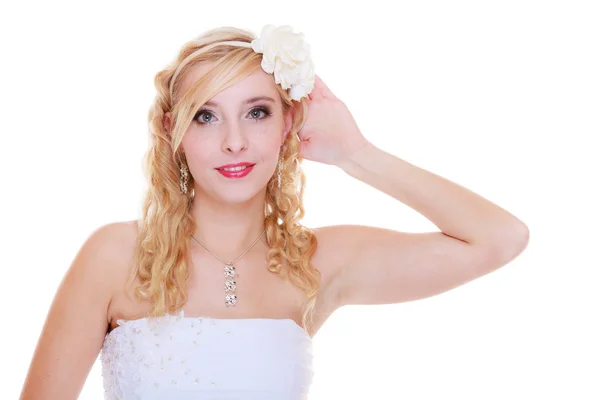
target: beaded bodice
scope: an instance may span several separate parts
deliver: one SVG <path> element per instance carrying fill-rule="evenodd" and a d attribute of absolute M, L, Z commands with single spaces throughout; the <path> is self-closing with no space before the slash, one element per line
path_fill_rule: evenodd
<path fill-rule="evenodd" d="M 293 319 L 248 318 L 244 319 L 224 319 L 201 317 L 185 317 L 182 311 L 175 315 L 168 315 L 154 319 L 118 320 L 118 326 L 107 334 L 100 355 L 106 400 L 202 399 L 255 400 L 287 399 L 294 400 L 306 399 L 313 375 L 312 360 L 312 339 Z"/>

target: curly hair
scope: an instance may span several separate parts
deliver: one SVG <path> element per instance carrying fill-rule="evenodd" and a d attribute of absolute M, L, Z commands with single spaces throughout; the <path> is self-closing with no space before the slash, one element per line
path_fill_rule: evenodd
<path fill-rule="evenodd" d="M 262 55 L 249 48 L 220 44 L 225 41 L 240 41 L 251 42 L 255 37 L 251 32 L 232 27 L 223 27 L 210 30 L 195 39 L 184 44 L 175 60 L 155 76 L 156 97 L 149 111 L 149 148 L 144 157 L 144 173 L 149 182 L 143 203 L 142 215 L 138 223 L 138 230 L 129 285 L 137 279 L 141 282 L 133 291 L 138 299 L 149 300 L 151 305 L 150 319 L 180 310 L 187 300 L 186 283 L 190 273 L 189 241 L 197 226 L 190 212 L 194 194 L 192 189 L 185 195 L 180 188 L 180 165 L 186 162 L 180 143 L 198 108 L 220 91 L 240 81 L 260 67 Z M 305 97 L 294 105 L 287 91 L 276 85 L 281 97 L 284 113 L 294 107 L 292 127 L 282 147 L 281 188 L 278 187 L 276 173 L 268 181 L 266 189 L 264 225 L 268 247 L 268 271 L 286 277 L 306 294 L 302 315 L 302 324 L 306 332 L 312 336 L 316 300 L 319 292 L 319 271 L 311 265 L 310 259 L 318 247 L 314 232 L 298 222 L 304 216 L 303 197 L 305 177 L 301 167 L 302 160 L 298 153 L 300 144 L 297 134 L 305 122 L 307 106 Z M 213 67 L 184 93 L 180 93 L 182 80 L 191 67 L 206 63 Z M 166 131 L 163 118 L 167 112 L 171 113 L 171 132 Z M 189 175 L 189 185 L 193 187 L 193 177 Z"/>

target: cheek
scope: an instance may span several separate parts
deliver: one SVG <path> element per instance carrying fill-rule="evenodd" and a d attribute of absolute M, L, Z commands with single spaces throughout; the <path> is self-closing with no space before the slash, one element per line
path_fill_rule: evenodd
<path fill-rule="evenodd" d="M 255 155 L 264 161 L 278 158 L 282 142 L 282 135 L 277 131 L 271 130 L 259 132 L 250 137 L 248 144 L 248 155 Z"/>
<path fill-rule="evenodd" d="M 220 148 L 218 143 L 210 140 L 207 136 L 203 137 L 199 135 L 191 135 L 185 138 L 184 138 L 181 144 L 183 150 L 185 154 L 190 167 L 195 166 L 202 168 L 213 160 L 215 159 L 216 154 Z"/>
<path fill-rule="evenodd" d="M 250 145 L 258 143 L 262 144 L 262 147 L 277 148 L 281 146 L 283 140 L 284 128 L 283 120 L 272 120 L 272 121 L 259 124 L 255 126 L 251 126 L 248 128 L 249 136 L 253 140 L 248 144 Z"/>

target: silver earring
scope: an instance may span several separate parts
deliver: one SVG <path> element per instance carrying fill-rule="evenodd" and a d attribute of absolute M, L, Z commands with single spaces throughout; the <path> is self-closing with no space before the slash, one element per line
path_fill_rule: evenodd
<path fill-rule="evenodd" d="M 278 162 L 277 175 L 278 188 L 281 188 L 281 184 L 282 168 L 282 157 L 280 157 Z"/>
<path fill-rule="evenodd" d="M 188 173 L 189 171 L 187 165 L 183 162 L 180 166 L 180 189 L 183 194 L 187 194 L 188 190 L 187 191 L 188 177 Z"/>

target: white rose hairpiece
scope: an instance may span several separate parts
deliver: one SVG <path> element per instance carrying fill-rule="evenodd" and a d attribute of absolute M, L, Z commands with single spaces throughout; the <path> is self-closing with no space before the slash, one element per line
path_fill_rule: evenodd
<path fill-rule="evenodd" d="M 288 91 L 291 98 L 297 101 L 306 96 L 313 90 L 315 78 L 314 65 L 310 56 L 310 46 L 305 42 L 303 33 L 294 33 L 290 26 L 281 26 L 277 27 L 269 24 L 263 27 L 260 36 L 251 42 L 235 41 L 224 41 L 216 43 L 198 50 L 198 52 L 220 45 L 231 45 L 252 48 L 255 52 L 263 54 L 261 66 L 264 71 L 274 75 L 275 82 Z M 187 60 L 184 60 L 174 74 L 171 80 L 170 91 L 171 97 L 173 94 L 173 84 L 180 70 Z M 189 55 L 187 59 L 191 59 L 196 52 Z"/>
<path fill-rule="evenodd" d="M 255 52 L 263 54 L 261 66 L 265 72 L 274 74 L 275 82 L 285 89 L 289 89 L 290 97 L 294 100 L 299 100 L 313 90 L 315 77 L 313 64 L 310 54 L 310 47 L 304 40 L 303 34 L 293 32 L 291 27 L 287 26 L 276 27 L 272 25 L 267 25 L 262 30 L 260 37 L 252 41 L 251 46 Z"/>

